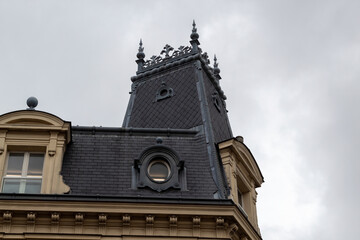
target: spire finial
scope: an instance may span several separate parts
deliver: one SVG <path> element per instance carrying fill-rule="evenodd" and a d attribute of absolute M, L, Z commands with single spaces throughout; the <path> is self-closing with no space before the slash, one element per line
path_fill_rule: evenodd
<path fill-rule="evenodd" d="M 216 54 L 214 54 L 214 66 L 213 64 L 214 69 L 213 70 L 215 75 L 218 75 L 220 73 L 220 69 L 218 68 L 218 64 L 216 56 Z"/>
<path fill-rule="evenodd" d="M 142 39 L 140 39 L 138 51 L 137 56 L 137 58 L 141 60 L 145 58 L 145 55 L 143 51 L 144 49 L 142 41 Z"/>
<path fill-rule="evenodd" d="M 192 32 L 190 36 L 192 40 L 198 40 L 199 36 L 199 33 L 198 35 L 197 30 L 195 20 L 193 20 L 193 24 L 192 25 L 193 27 Z"/>

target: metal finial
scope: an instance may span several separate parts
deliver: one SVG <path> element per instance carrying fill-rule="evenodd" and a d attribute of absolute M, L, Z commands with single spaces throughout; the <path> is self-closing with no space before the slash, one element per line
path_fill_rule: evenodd
<path fill-rule="evenodd" d="M 144 59 L 145 57 L 145 55 L 143 51 L 144 49 L 142 41 L 142 39 L 140 39 L 138 51 L 137 56 L 138 59 Z"/>
<path fill-rule="evenodd" d="M 192 31 L 191 36 L 190 36 L 192 40 L 198 40 L 199 36 L 199 33 L 198 35 L 197 30 L 195 20 L 193 20 L 193 25 L 192 23 L 193 28 Z"/>
<path fill-rule="evenodd" d="M 214 68 L 213 70 L 215 75 L 218 75 L 220 73 L 220 69 L 218 68 L 218 64 L 217 59 L 215 53 L 214 56 L 214 66 L 213 64 Z"/>
<path fill-rule="evenodd" d="M 38 102 L 37 98 L 36 98 L 32 96 L 33 97 L 29 97 L 27 100 L 27 104 L 29 108 L 26 110 L 35 110 L 35 108 L 38 104 Z"/>
<path fill-rule="evenodd" d="M 157 145 L 158 144 L 162 144 L 163 140 L 161 137 L 157 137 L 156 140 Z"/>
<path fill-rule="evenodd" d="M 167 44 L 166 44 L 160 54 L 164 54 L 165 52 L 165 58 L 169 58 L 170 57 L 169 52 L 174 50 L 174 48 Z"/>

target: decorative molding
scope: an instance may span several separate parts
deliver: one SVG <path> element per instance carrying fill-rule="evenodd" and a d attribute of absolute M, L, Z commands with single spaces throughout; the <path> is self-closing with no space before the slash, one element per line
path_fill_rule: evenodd
<path fill-rule="evenodd" d="M 105 214 L 99 214 L 98 216 L 99 224 L 101 224 L 105 225 L 107 220 L 107 215 Z"/>
<path fill-rule="evenodd" d="M 11 223 L 13 215 L 13 213 L 9 211 L 7 211 L 3 213 L 3 232 L 10 232 L 11 228 Z"/>
<path fill-rule="evenodd" d="M 0 203 L 0 209 L 6 209 L 1 212 L 0 232 L 3 238 L 13 237 L 17 234 L 30 234 L 24 238 L 37 238 L 33 234 L 42 232 L 42 239 L 49 239 L 53 238 L 64 239 L 65 234 L 70 239 L 86 239 L 92 235 L 91 239 L 110 238 L 120 238 L 124 236 L 139 238 L 149 236 L 166 239 L 177 238 L 232 239 L 239 239 L 239 236 L 245 236 L 253 240 L 260 240 L 261 238 L 257 231 L 235 205 L 213 205 L 203 204 L 193 205 L 177 203 L 171 204 L 165 203 L 161 204 L 145 203 L 123 203 L 100 201 L 102 202 L 52 201 L 29 201 L 9 199 L 2 199 Z M 229 237 L 230 232 L 234 237 Z M 14 220 L 16 215 L 16 227 Z"/>
<path fill-rule="evenodd" d="M 154 216 L 152 215 L 147 215 L 145 219 L 146 221 L 146 235 L 153 235 L 153 230 L 154 220 Z"/>
<path fill-rule="evenodd" d="M 60 213 L 56 212 L 52 212 L 54 213 L 51 213 L 51 232 L 54 233 L 58 233 L 59 229 L 60 217 Z"/>
<path fill-rule="evenodd" d="M 0 155 L 2 155 L 2 154 L 5 150 L 5 142 L 7 130 L 1 130 L 0 133 Z"/>
<path fill-rule="evenodd" d="M 225 219 L 222 217 L 217 217 L 216 220 L 216 234 L 218 238 L 224 238 L 226 234 L 225 233 Z"/>
<path fill-rule="evenodd" d="M 177 236 L 177 231 L 178 217 L 175 215 L 171 215 L 170 217 L 169 215 L 170 231 L 170 236 Z"/>
<path fill-rule="evenodd" d="M 173 215 L 169 217 L 170 226 L 177 226 L 178 217 L 175 215 Z"/>
<path fill-rule="evenodd" d="M 200 235 L 200 226 L 201 218 L 199 216 L 195 216 L 194 218 L 193 216 L 193 236 L 195 236 L 199 237 Z"/>
<path fill-rule="evenodd" d="M 196 216 L 194 217 L 193 218 L 193 225 L 196 226 L 200 226 L 201 218 L 197 216 Z"/>
<path fill-rule="evenodd" d="M 36 215 L 37 214 L 33 212 L 29 212 L 28 214 L 27 212 L 27 222 L 30 223 L 35 223 Z"/>
<path fill-rule="evenodd" d="M 146 224 L 153 225 L 154 223 L 154 216 L 152 215 L 147 215 L 146 218 Z"/>
<path fill-rule="evenodd" d="M 163 81 L 158 89 L 156 93 L 155 101 L 153 102 L 157 102 L 164 99 L 169 98 L 173 96 L 174 96 L 174 92 L 172 88 L 168 87 L 166 83 Z"/>
<path fill-rule="evenodd" d="M 123 215 L 122 219 L 123 225 L 130 225 L 131 218 L 130 215 L 126 214 L 124 215 Z"/>
<path fill-rule="evenodd" d="M 188 46 L 184 47 L 185 46 L 181 46 L 176 50 L 174 52 L 174 48 L 171 46 L 167 44 L 166 44 L 161 52 L 159 56 L 154 55 L 148 60 L 146 60 L 143 66 L 143 69 L 151 68 L 152 67 L 159 64 L 164 63 L 169 60 L 177 58 L 184 55 L 189 54 L 192 52 L 192 47 Z M 161 55 L 162 55 L 165 54 L 165 55 L 163 58 Z"/>
<path fill-rule="evenodd" d="M 36 214 L 34 212 L 31 212 L 27 213 L 27 232 L 34 232 L 35 228 L 35 226 Z"/>
<path fill-rule="evenodd" d="M 3 213 L 3 221 L 7 223 L 10 223 L 12 219 L 12 212 L 8 211 L 7 211 Z"/>
<path fill-rule="evenodd" d="M 238 231 L 239 227 L 238 228 L 237 224 L 233 223 L 235 224 L 231 224 L 228 230 L 230 236 L 234 236 L 237 231 Z"/>
<path fill-rule="evenodd" d="M 225 221 L 223 217 L 217 217 L 216 220 L 216 225 L 219 226 L 224 226 Z"/>
<path fill-rule="evenodd" d="M 84 214 L 80 213 L 76 213 L 75 216 L 75 223 L 78 224 L 83 224 L 84 218 Z"/>
<path fill-rule="evenodd" d="M 83 228 L 84 214 L 80 213 L 76 213 L 75 216 L 75 233 L 77 234 L 81 234 L 83 232 Z"/>
<path fill-rule="evenodd" d="M 105 234 L 106 232 L 106 231 L 107 215 L 105 214 L 99 214 L 98 217 L 99 228 L 99 232 L 102 234 Z"/>
<path fill-rule="evenodd" d="M 130 228 L 131 216 L 128 214 L 124 214 L 122 217 L 123 233 L 125 235 L 129 235 L 130 233 Z"/>
<path fill-rule="evenodd" d="M 54 224 L 59 224 L 60 217 L 60 213 L 56 212 L 53 212 L 51 215 L 51 223 Z"/>

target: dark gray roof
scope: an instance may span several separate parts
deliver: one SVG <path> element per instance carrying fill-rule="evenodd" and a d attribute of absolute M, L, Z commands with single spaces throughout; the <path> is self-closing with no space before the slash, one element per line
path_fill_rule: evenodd
<path fill-rule="evenodd" d="M 137 132 L 136 134 L 131 135 L 127 132 L 117 130 L 111 131 L 102 131 L 102 128 L 97 128 L 85 130 L 78 130 L 74 126 L 72 134 L 72 143 L 68 145 L 64 158 L 63 163 L 62 173 L 65 183 L 70 186 L 71 190 L 70 194 L 79 195 L 107 195 L 127 197 L 135 196 L 150 197 L 156 196 L 201 199 L 213 199 L 217 188 L 211 175 L 205 139 L 203 134 L 171 134 L 167 136 L 162 133 Z M 169 189 L 160 193 L 147 188 L 132 189 L 132 166 L 134 166 L 134 160 L 137 159 L 144 149 L 152 146 L 157 145 L 156 140 L 157 136 L 162 136 L 163 141 L 162 145 L 173 149 L 184 163 L 186 170 L 187 190 L 181 190 Z"/>
<path fill-rule="evenodd" d="M 157 75 L 142 79 L 137 83 L 136 92 L 132 93 L 136 95 L 133 107 L 131 110 L 131 115 L 129 123 L 126 127 L 164 128 L 188 129 L 202 124 L 201 112 L 197 93 L 196 80 L 194 77 L 194 68 L 192 64 L 188 64 L 180 68 L 176 68 Z M 164 82 L 168 87 L 173 89 L 173 96 L 156 102 L 156 93 Z"/>

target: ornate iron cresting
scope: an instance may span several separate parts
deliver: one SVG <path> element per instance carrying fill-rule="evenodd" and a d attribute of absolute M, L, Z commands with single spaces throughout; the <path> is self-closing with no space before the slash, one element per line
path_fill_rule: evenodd
<path fill-rule="evenodd" d="M 144 66 L 143 64 L 143 69 L 145 69 L 158 64 L 167 61 L 165 60 L 170 60 L 190 53 L 192 49 L 190 46 L 185 46 L 187 47 L 181 46 L 176 50 L 174 50 L 174 48 L 167 44 L 166 44 L 160 54 L 161 55 L 165 55 L 164 57 L 160 56 L 153 55 L 149 60 L 145 61 Z"/>

